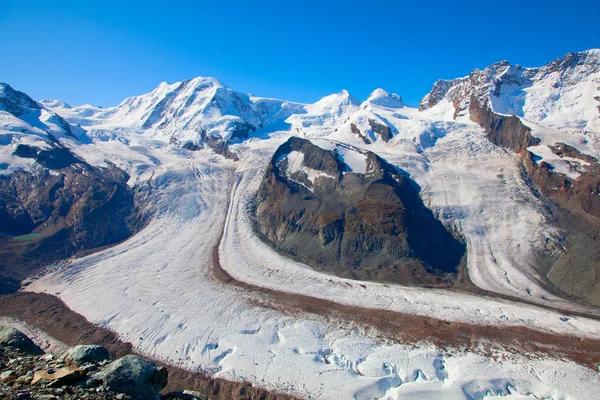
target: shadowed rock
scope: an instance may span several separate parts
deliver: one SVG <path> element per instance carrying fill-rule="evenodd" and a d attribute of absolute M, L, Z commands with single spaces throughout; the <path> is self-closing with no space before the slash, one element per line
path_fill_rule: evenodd
<path fill-rule="evenodd" d="M 166 386 L 168 378 L 168 374 L 166 369 L 151 362 L 134 355 L 127 355 L 113 362 L 102 371 L 92 376 L 92 380 L 102 382 L 103 385 L 112 391 L 128 394 L 136 398 L 149 399 L 160 397 L 160 391 Z"/>
<path fill-rule="evenodd" d="M 30 354 L 43 354 L 42 349 L 38 346 L 28 337 L 20 331 L 14 328 L 0 325 L 0 345 L 11 347 Z"/>

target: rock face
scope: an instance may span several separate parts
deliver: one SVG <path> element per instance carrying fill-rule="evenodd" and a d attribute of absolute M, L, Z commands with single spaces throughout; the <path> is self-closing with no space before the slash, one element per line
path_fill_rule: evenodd
<path fill-rule="evenodd" d="M 469 111 L 471 120 L 478 123 L 485 131 L 489 140 L 498 146 L 510 149 L 517 153 L 523 152 L 527 147 L 534 146 L 540 143 L 540 139 L 534 138 L 531 134 L 531 129 L 525 126 L 518 117 L 513 115 L 509 116 L 501 115 L 493 112 L 487 103 L 482 104 L 473 98 L 470 102 Z"/>
<path fill-rule="evenodd" d="M 492 143 L 521 155 L 523 171 L 535 192 L 544 201 L 553 218 L 553 222 L 562 232 L 560 250 L 553 249 L 541 255 L 538 267 L 553 285 L 568 295 L 592 304 L 600 305 L 600 252 L 597 240 L 600 235 L 600 164 L 596 158 L 560 141 L 543 142 L 523 120 L 539 124 L 549 124 L 552 131 L 560 133 L 564 139 L 576 143 L 574 131 L 595 137 L 600 121 L 593 109 L 596 98 L 588 98 L 600 73 L 600 51 L 592 50 L 579 53 L 570 53 L 540 68 L 525 68 L 505 62 L 496 63 L 482 71 L 476 69 L 467 77 L 449 81 L 438 81 L 421 103 L 421 111 L 434 107 L 445 99 L 455 107 L 454 117 L 465 116 L 481 126 Z M 568 164 L 569 175 L 535 154 L 536 147 L 547 148 L 562 162 Z M 585 148 L 586 139 L 580 139 L 579 144 Z M 529 95 L 541 91 L 550 95 Z M 560 121 L 570 121 L 566 126 Z"/>
<path fill-rule="evenodd" d="M 36 163 L 43 167 L 36 173 L 21 171 L 0 179 L 0 275 L 1 293 L 7 293 L 19 288 L 18 282 L 42 264 L 66 258 L 78 252 L 103 246 L 125 239 L 135 231 L 137 225 L 134 193 L 126 184 L 128 177 L 124 172 L 111 165 L 107 168 L 93 167 L 75 157 L 66 149 L 57 147 L 51 150 L 36 151 Z"/>
<path fill-rule="evenodd" d="M 159 398 L 158 393 L 166 386 L 168 377 L 167 370 L 163 367 L 158 366 L 135 355 L 127 355 L 113 362 L 106 368 L 93 376 L 92 379 L 96 381 L 101 381 L 103 385 L 114 391 L 127 394 L 144 399 Z"/>
<path fill-rule="evenodd" d="M 418 195 L 418 186 L 396 168 L 390 165 L 373 153 L 327 142 L 318 142 L 324 149 L 304 139 L 292 137 L 277 150 L 268 166 L 258 192 L 256 215 L 258 230 L 277 248 L 318 269 L 348 278 L 421 284 L 439 284 L 454 280 L 466 247 L 452 236 L 424 205 Z"/>

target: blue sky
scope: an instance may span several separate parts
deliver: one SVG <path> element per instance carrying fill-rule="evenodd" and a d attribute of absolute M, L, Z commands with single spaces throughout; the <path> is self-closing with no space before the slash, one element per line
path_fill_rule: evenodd
<path fill-rule="evenodd" d="M 409 104 L 416 105 L 437 79 L 464 76 L 472 70 L 504 59 L 526 66 L 542 65 L 568 52 L 600 47 L 600 31 L 597 20 L 600 13 L 600 1 L 507 1 L 497 2 L 473 1 L 312 1 L 194 1 L 172 0 L 156 2 L 114 1 L 72 1 L 0 0 L 0 79 L 35 98 L 57 98 L 73 104 L 116 105 L 126 97 L 149 92 L 162 81 L 173 82 L 197 76 L 214 76 L 233 89 L 258 95 L 312 103 L 325 95 L 347 89 L 361 100 L 378 87 L 400 94 Z"/>

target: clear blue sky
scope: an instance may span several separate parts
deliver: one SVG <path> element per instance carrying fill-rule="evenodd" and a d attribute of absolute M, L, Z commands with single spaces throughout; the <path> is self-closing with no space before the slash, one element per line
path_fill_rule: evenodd
<path fill-rule="evenodd" d="M 377 86 L 399 94 L 410 104 L 415 105 L 437 79 L 464 76 L 472 70 L 504 59 L 526 66 L 542 65 L 568 52 L 600 47 L 600 0 L 542 1 L 411 1 L 261 1 L 200 1 L 166 0 L 154 2 L 114 1 L 72 1 L 0 0 L 0 79 L 38 99 L 57 98 L 73 104 L 116 105 L 126 97 L 149 92 L 162 81 L 173 82 L 197 76 L 214 76 L 233 89 L 262 96 L 309 102 L 345 88 L 362 100 Z"/>

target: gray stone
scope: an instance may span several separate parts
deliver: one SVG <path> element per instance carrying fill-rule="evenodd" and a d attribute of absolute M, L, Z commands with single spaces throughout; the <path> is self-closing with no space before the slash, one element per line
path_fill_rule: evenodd
<path fill-rule="evenodd" d="M 109 390 L 115 392 L 127 394 L 135 398 L 158 398 L 161 390 L 166 386 L 167 382 L 168 374 L 166 369 L 151 362 L 134 355 L 127 355 L 111 363 L 101 371 L 91 377 L 93 381 L 99 382 Z"/>
<path fill-rule="evenodd" d="M 99 363 L 106 360 L 110 359 L 110 354 L 108 350 L 104 347 L 99 345 L 78 345 L 67 350 L 62 356 L 67 362 L 74 362 L 79 364 L 92 363 Z"/>
<path fill-rule="evenodd" d="M 14 348 L 30 354 L 43 354 L 42 349 L 38 346 L 28 337 L 20 331 L 14 328 L 0 325 L 0 345 L 2 345 Z"/>
<path fill-rule="evenodd" d="M 16 372 L 13 370 L 5 370 L 7 371 L 3 371 L 0 375 L 0 379 L 2 382 L 6 382 L 10 380 L 13 380 L 16 376 Z"/>

